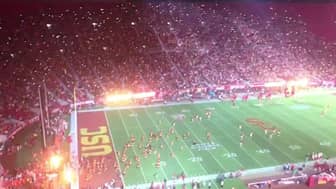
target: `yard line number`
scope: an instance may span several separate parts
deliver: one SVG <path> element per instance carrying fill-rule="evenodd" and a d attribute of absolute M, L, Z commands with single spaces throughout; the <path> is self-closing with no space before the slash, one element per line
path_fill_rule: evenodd
<path fill-rule="evenodd" d="M 230 159 L 236 158 L 239 156 L 235 153 L 229 152 L 224 154 L 223 153 L 223 157 Z"/>
<path fill-rule="evenodd" d="M 265 154 L 270 153 L 270 150 L 268 149 L 260 149 L 256 151 L 257 153 L 261 154 Z"/>
<path fill-rule="evenodd" d="M 331 146 L 331 142 L 329 141 L 321 141 L 320 144 L 320 146 Z"/>
<path fill-rule="evenodd" d="M 292 145 L 288 146 L 288 148 L 294 151 L 299 150 L 301 150 L 302 149 L 300 145 Z"/>
<path fill-rule="evenodd" d="M 195 144 L 191 146 L 192 151 L 193 150 L 204 151 L 214 150 L 218 148 L 219 147 L 221 146 L 219 144 L 211 143 L 201 143 L 199 144 Z"/>
<path fill-rule="evenodd" d="M 192 162 L 202 162 L 203 161 L 202 157 L 190 157 L 188 160 Z"/>

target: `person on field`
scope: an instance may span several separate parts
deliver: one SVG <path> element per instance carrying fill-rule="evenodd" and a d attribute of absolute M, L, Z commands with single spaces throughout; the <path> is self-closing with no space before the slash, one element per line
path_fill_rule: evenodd
<path fill-rule="evenodd" d="M 224 188 L 224 179 L 221 179 L 220 186 L 222 188 Z"/>

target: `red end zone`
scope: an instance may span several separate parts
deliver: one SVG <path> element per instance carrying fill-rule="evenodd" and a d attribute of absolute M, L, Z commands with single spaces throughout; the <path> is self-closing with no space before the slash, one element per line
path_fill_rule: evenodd
<path fill-rule="evenodd" d="M 112 139 L 106 118 L 104 112 L 100 111 L 101 112 L 94 112 L 78 113 L 77 117 L 78 147 L 78 156 L 80 164 L 79 175 L 79 188 L 97 188 L 103 186 L 107 183 L 114 183 L 113 187 L 115 188 L 122 187 L 123 183 L 121 178 L 118 164 L 116 154 L 113 147 Z"/>

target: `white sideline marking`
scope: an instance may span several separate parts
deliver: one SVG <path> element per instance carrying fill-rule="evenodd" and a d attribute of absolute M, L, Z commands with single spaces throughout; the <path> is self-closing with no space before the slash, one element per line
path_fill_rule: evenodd
<path fill-rule="evenodd" d="M 160 104 L 142 105 L 135 105 L 125 106 L 119 107 L 121 106 L 115 107 L 107 107 L 95 109 L 79 110 L 77 111 L 80 112 L 95 112 L 100 111 L 117 110 L 135 109 L 145 108 L 160 107 L 172 106 L 181 105 L 193 104 L 197 104 L 210 103 L 221 102 L 220 100 L 216 99 L 212 99 L 210 100 L 202 100 L 191 102 L 186 101 L 184 102 L 170 102 L 166 104 Z"/>

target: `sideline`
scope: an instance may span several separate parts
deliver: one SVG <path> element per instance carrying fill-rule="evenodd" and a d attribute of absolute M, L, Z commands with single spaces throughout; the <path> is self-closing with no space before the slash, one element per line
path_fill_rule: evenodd
<path fill-rule="evenodd" d="M 278 166 L 273 166 L 254 169 L 245 170 L 241 172 L 241 176 L 235 178 L 241 180 L 256 179 L 261 178 L 267 176 L 282 175 L 280 174 L 284 175 L 283 166 L 284 165 L 276 165 Z M 223 172 L 225 173 L 221 173 L 208 175 L 192 177 L 186 177 L 184 181 L 180 179 L 176 179 L 168 180 L 166 183 L 171 186 L 172 185 L 178 185 L 187 184 L 191 183 L 195 181 L 214 181 L 221 176 L 225 176 L 227 178 L 229 177 L 231 173 L 235 173 L 233 172 Z M 135 189 L 133 188 L 142 189 L 148 189 L 153 184 L 151 183 L 146 183 L 144 184 L 135 185 L 131 185 L 124 187 L 127 189 Z M 296 167 L 304 164 L 306 165 L 305 169 L 307 169 L 313 167 L 315 162 L 317 162 L 316 159 L 315 161 L 311 161 L 303 162 L 293 163 Z M 336 158 L 330 158 L 332 159 L 324 160 L 320 160 L 322 161 L 326 161 L 329 163 L 336 163 Z M 161 182 L 153 182 L 154 186 L 156 184 L 160 185 L 163 183 Z"/>
<path fill-rule="evenodd" d="M 157 107 L 164 107 L 169 106 L 184 105 L 193 104 L 212 103 L 221 102 L 221 100 L 217 99 L 209 99 L 207 100 L 198 100 L 193 102 L 189 101 L 173 102 L 168 102 L 165 104 L 161 103 L 157 104 L 143 105 L 132 105 L 126 106 L 108 107 L 100 108 L 96 109 L 80 110 L 77 112 L 91 112 L 102 111 L 117 110 L 136 109 L 146 108 Z"/>
<path fill-rule="evenodd" d="M 78 144 L 77 119 L 77 115 L 75 112 L 71 112 L 71 118 L 70 129 L 70 133 L 69 133 L 72 139 L 72 141 L 70 147 L 70 156 L 71 166 L 75 169 L 76 173 L 75 175 L 74 182 L 71 183 L 71 189 L 79 189 L 79 169 L 78 150 Z"/>
<path fill-rule="evenodd" d="M 160 103 L 156 104 L 144 105 L 130 105 L 126 106 L 108 107 L 94 109 L 78 110 L 78 112 L 91 112 L 104 111 L 117 110 L 138 109 L 144 108 L 161 107 L 171 106 L 184 105 L 196 104 L 213 103 L 225 101 L 226 102 L 231 100 L 227 98 L 222 100 L 216 99 L 208 99 L 196 100 L 192 102 L 187 100 L 186 100 L 179 102 L 167 102 L 166 104 Z M 295 93 L 297 94 L 294 97 L 312 96 L 326 94 L 331 94 L 336 93 L 336 88 L 317 88 L 312 90 Z M 282 95 L 274 95 L 273 94 L 272 99 L 277 98 L 286 98 Z M 236 101 L 243 101 L 240 97 L 247 93 L 241 93 L 240 95 L 239 93 L 239 99 Z M 251 100 L 256 100 L 257 98 L 258 97 L 252 96 L 248 99 Z"/>

